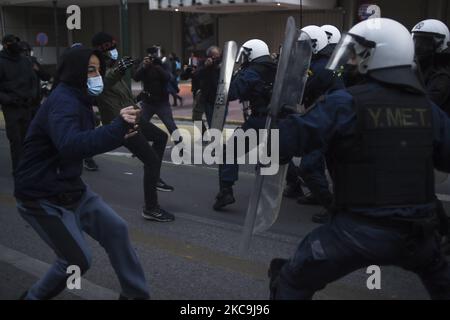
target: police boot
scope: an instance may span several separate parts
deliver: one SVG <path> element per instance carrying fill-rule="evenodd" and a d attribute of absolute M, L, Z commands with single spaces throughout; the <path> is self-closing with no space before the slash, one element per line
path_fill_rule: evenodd
<path fill-rule="evenodd" d="M 298 204 L 305 205 L 318 205 L 320 204 L 318 199 L 317 198 L 312 195 L 314 194 L 310 194 L 306 196 L 304 195 L 299 197 L 297 201 Z"/>
<path fill-rule="evenodd" d="M 287 185 L 283 193 L 283 195 L 284 197 L 293 199 L 298 198 L 304 196 L 304 194 L 300 183 L 291 183 Z"/>
<path fill-rule="evenodd" d="M 228 205 L 235 203 L 235 199 L 233 194 L 233 190 L 231 186 L 227 187 L 221 187 L 221 189 L 219 193 L 216 197 L 216 201 L 213 207 L 213 209 L 217 211 Z"/>
<path fill-rule="evenodd" d="M 276 258 L 271 261 L 270 264 L 268 271 L 268 276 L 270 280 L 269 288 L 270 290 L 270 300 L 275 300 L 276 293 L 276 289 L 278 282 L 279 277 L 281 270 L 283 267 L 288 261 L 287 259 Z"/>

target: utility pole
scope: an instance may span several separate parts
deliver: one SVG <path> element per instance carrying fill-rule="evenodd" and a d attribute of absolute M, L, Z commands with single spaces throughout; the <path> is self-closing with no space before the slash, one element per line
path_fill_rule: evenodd
<path fill-rule="evenodd" d="M 57 5 L 57 0 L 54 0 L 53 2 L 54 20 L 54 31 L 55 43 L 55 47 L 56 61 L 58 65 L 59 59 L 59 48 L 59 40 L 58 23 L 57 14 L 58 16 Z"/>
<path fill-rule="evenodd" d="M 0 20 L 1 34 L 2 39 L 5 35 L 6 34 L 5 25 L 3 6 L 0 5 Z"/>
<path fill-rule="evenodd" d="M 128 4 L 128 0 L 120 0 L 120 8 L 119 12 L 120 16 L 120 40 L 121 52 L 122 56 L 130 56 L 129 30 Z M 128 72 L 125 77 L 125 81 L 131 89 L 131 78 Z"/>

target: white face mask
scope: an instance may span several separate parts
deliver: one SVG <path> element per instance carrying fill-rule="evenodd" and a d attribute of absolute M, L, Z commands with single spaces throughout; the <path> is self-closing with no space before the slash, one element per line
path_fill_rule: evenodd
<path fill-rule="evenodd" d="M 98 77 L 92 77 L 87 79 L 87 81 L 88 93 L 93 96 L 98 96 L 103 92 L 104 86 L 103 81 L 101 76 L 96 76 Z"/>
<path fill-rule="evenodd" d="M 117 50 L 118 49 L 114 49 L 109 51 L 109 55 L 112 60 L 117 60 L 119 56 L 119 54 Z"/>

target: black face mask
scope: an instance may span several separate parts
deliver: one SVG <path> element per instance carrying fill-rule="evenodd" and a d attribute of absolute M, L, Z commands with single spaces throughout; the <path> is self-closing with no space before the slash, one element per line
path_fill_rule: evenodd
<path fill-rule="evenodd" d="M 22 49 L 19 44 L 18 42 L 12 42 L 14 43 L 9 43 L 7 47 L 7 51 L 12 55 L 20 55 L 22 53 Z"/>
<path fill-rule="evenodd" d="M 418 60 L 421 61 L 427 60 L 433 57 L 436 51 L 436 45 L 434 37 L 428 36 L 414 36 L 415 49 L 415 53 Z"/>

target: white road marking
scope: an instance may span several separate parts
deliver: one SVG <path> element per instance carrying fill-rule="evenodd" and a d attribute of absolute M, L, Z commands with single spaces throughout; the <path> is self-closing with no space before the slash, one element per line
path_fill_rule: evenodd
<path fill-rule="evenodd" d="M 49 264 L 7 247 L 0 244 L 0 261 L 9 264 L 22 271 L 39 278 L 43 276 L 51 267 Z M 65 289 L 70 293 L 87 300 L 118 300 L 119 294 L 110 289 L 100 286 L 82 278 L 81 281 L 81 290 L 71 290 Z"/>

